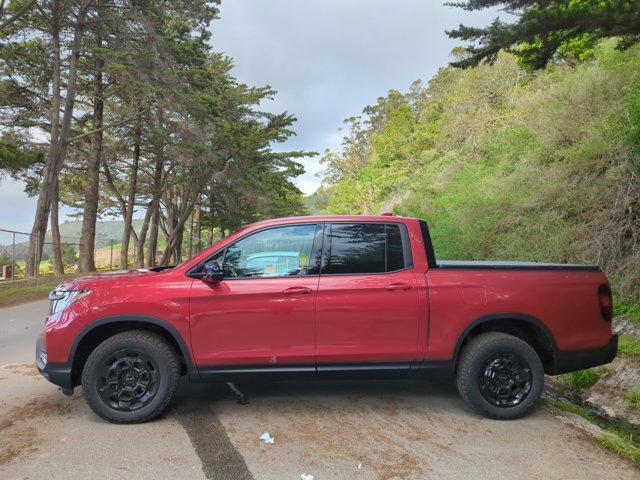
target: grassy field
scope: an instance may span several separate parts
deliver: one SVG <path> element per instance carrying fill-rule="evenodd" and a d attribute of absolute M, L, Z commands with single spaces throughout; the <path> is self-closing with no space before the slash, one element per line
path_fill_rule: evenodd
<path fill-rule="evenodd" d="M 49 292 L 58 285 L 66 280 L 76 277 L 78 275 L 72 274 L 59 277 L 43 277 L 32 279 L 19 280 L 12 282 L 8 282 L 0 283 L 0 308 L 16 305 L 18 304 L 41 299 L 46 299 Z"/>

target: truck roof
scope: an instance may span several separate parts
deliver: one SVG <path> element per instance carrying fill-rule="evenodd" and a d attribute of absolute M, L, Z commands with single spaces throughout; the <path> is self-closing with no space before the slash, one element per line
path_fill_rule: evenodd
<path fill-rule="evenodd" d="M 265 220 L 253 223 L 246 227 L 275 224 L 279 224 L 284 222 L 297 223 L 303 223 L 323 221 L 346 222 L 344 221 L 363 222 L 369 221 L 374 222 L 388 222 L 396 219 L 399 221 L 411 219 L 408 217 L 397 216 L 384 212 L 386 213 L 375 215 L 327 215 L 299 216 L 285 217 Z"/>

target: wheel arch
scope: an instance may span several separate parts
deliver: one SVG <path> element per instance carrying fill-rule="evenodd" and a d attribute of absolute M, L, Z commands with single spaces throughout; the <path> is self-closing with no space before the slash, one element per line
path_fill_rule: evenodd
<path fill-rule="evenodd" d="M 70 366 L 73 386 L 79 385 L 83 367 L 90 353 L 103 341 L 116 334 L 131 330 L 147 330 L 161 335 L 174 347 L 180 358 L 183 374 L 188 374 L 190 379 L 195 379 L 199 378 L 197 369 L 191 357 L 190 352 L 182 336 L 175 327 L 163 320 L 154 317 L 143 315 L 118 315 L 101 318 L 86 325 L 75 338 L 70 349 L 68 360 Z"/>
<path fill-rule="evenodd" d="M 516 336 L 530 345 L 536 352 L 540 358 L 546 371 L 550 371 L 555 364 L 557 348 L 555 338 L 549 328 L 537 318 L 527 314 L 515 312 L 504 312 L 485 315 L 476 319 L 468 325 L 459 337 L 454 350 L 453 357 L 457 369 L 460 353 L 464 345 L 473 338 L 481 334 L 491 332 L 500 332 Z"/>

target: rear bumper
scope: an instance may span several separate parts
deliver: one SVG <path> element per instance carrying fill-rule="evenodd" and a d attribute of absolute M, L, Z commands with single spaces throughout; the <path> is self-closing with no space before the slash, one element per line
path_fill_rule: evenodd
<path fill-rule="evenodd" d="M 555 352 L 554 365 L 546 372 L 551 375 L 556 375 L 589 368 L 610 363 L 615 357 L 617 353 L 618 339 L 618 335 L 614 334 L 608 344 L 602 347 L 582 350 L 570 351 L 563 351 L 559 350 Z"/>
<path fill-rule="evenodd" d="M 47 353 L 42 348 L 39 336 L 36 342 L 36 366 L 39 372 L 49 381 L 65 390 L 73 390 L 72 374 L 71 367 L 65 364 L 49 363 L 47 361 Z"/>

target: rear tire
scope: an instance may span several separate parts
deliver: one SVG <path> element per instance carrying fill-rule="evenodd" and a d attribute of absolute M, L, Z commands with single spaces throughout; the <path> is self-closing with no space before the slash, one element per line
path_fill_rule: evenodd
<path fill-rule="evenodd" d="M 148 421 L 156 417 L 167 408 L 175 392 L 180 376 L 180 362 L 174 349 L 162 336 L 146 331 L 128 331 L 112 336 L 97 346 L 89 356 L 84 366 L 81 381 L 86 402 L 97 415 L 111 423 L 139 423 Z"/>
<path fill-rule="evenodd" d="M 524 416 L 535 406 L 544 388 L 544 369 L 540 358 L 530 345 L 518 338 L 504 333 L 492 332 L 478 336 L 465 345 L 461 354 L 457 374 L 457 388 L 464 401 L 477 413 L 492 419 L 516 419 Z"/>

